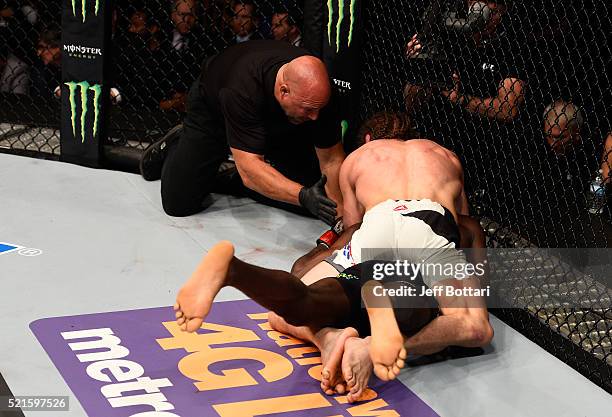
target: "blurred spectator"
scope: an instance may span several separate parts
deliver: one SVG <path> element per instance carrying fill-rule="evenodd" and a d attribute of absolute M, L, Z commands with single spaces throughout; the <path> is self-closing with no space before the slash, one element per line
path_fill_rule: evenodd
<path fill-rule="evenodd" d="M 203 59 L 204 43 L 203 34 L 197 18 L 198 3 L 194 0 L 177 0 L 172 3 L 170 15 L 172 26 L 167 38 L 162 43 L 161 51 L 162 77 L 158 82 L 164 93 L 165 99 L 161 100 L 160 105 L 161 110 L 169 110 L 184 111 L 186 94 L 189 86 L 194 80 Z"/>
<path fill-rule="evenodd" d="M 45 66 L 59 67 L 61 64 L 61 34 L 60 29 L 56 27 L 52 27 L 41 32 L 37 46 L 37 55 Z"/>
<path fill-rule="evenodd" d="M 118 39 L 113 42 L 117 51 L 116 57 L 117 67 L 117 86 L 121 92 L 121 98 L 131 105 L 138 107 L 142 106 L 150 108 L 157 108 L 164 97 L 164 93 L 160 88 L 156 77 L 159 77 L 159 65 L 161 45 L 160 34 L 160 27 L 147 9 L 140 7 L 127 13 L 129 24 L 126 32 L 119 31 Z"/>
<path fill-rule="evenodd" d="M 172 46 L 176 51 L 180 51 L 183 49 L 188 47 L 191 40 L 189 35 L 191 34 L 197 21 L 196 14 L 196 9 L 197 5 L 195 0 L 177 0 L 172 4 L 171 19 L 174 27 L 172 34 Z"/>
<path fill-rule="evenodd" d="M 7 36 L 7 40 L 9 45 L 14 48 L 13 53 L 23 59 L 26 55 L 17 50 L 21 48 L 28 49 L 35 42 L 33 29 L 40 21 L 38 12 L 35 4 L 30 0 L 17 1 L 15 0 L 0 0 L 0 32 L 4 32 L 2 36 Z"/>
<path fill-rule="evenodd" d="M 259 20 L 257 16 L 257 9 L 255 3 L 250 0 L 236 0 L 231 3 L 230 18 L 229 16 L 230 21 L 229 25 L 234 35 L 231 44 L 236 44 L 251 40 L 259 39 L 263 38 L 258 31 Z"/>
<path fill-rule="evenodd" d="M 550 104 L 545 108 L 543 116 L 543 131 L 546 142 L 551 149 L 557 154 L 564 154 L 568 149 L 577 145 L 581 142 L 581 129 L 584 123 L 584 115 L 582 110 L 577 105 L 560 99 Z"/>
<path fill-rule="evenodd" d="M 477 4 L 487 9 L 486 19 L 479 14 L 479 20 L 461 19 L 452 20 L 452 24 L 447 24 L 446 28 L 456 36 L 461 36 L 464 47 L 459 47 L 452 51 L 460 67 L 451 75 L 452 83 L 450 87 L 430 87 L 408 82 L 404 91 L 407 111 L 412 112 L 426 99 L 431 97 L 434 92 L 438 92 L 453 105 L 475 114 L 502 122 L 510 122 L 516 118 L 525 99 L 526 84 L 521 63 L 516 61 L 516 57 L 522 55 L 517 51 L 521 46 L 516 39 L 512 39 L 502 25 L 508 11 L 507 6 L 494 2 L 485 3 L 468 0 L 466 4 L 472 14 Z M 417 34 L 414 34 L 407 45 L 406 53 L 409 58 L 417 58 L 423 47 Z M 484 13 L 480 8 L 477 13 Z M 508 51 L 516 51 L 512 55 Z"/>
<path fill-rule="evenodd" d="M 586 197 L 588 212 L 594 215 L 600 215 L 604 213 L 608 201 L 611 196 L 610 177 L 610 165 L 612 162 L 609 158 L 612 151 L 612 132 L 608 132 L 603 145 L 603 152 L 598 171 L 596 173 L 591 179 L 587 190 Z"/>
<path fill-rule="evenodd" d="M 145 48 L 152 52 L 157 51 L 160 47 L 160 41 L 158 35 L 159 29 L 159 25 L 151 19 L 148 14 L 144 9 L 140 9 L 133 12 L 129 18 L 129 23 L 128 32 L 134 36 L 130 38 L 134 41 L 139 40 L 143 45 L 135 45 L 136 52 Z"/>
<path fill-rule="evenodd" d="M 372 140 L 387 139 L 399 139 L 406 140 L 420 137 L 419 133 L 412 128 L 412 124 L 409 116 L 405 113 L 399 113 L 384 111 L 375 114 L 362 124 L 358 132 L 354 149 L 355 149 Z"/>
<path fill-rule="evenodd" d="M 272 35 L 274 39 L 288 42 L 295 46 L 301 46 L 302 40 L 301 32 L 294 19 L 288 12 L 284 12 L 277 12 L 272 15 L 271 23 L 272 27 Z"/>
<path fill-rule="evenodd" d="M 11 53 L 6 45 L 0 45 L 0 93 L 24 94 L 28 94 L 30 81 L 29 76 L 29 66 L 13 54 Z M 0 42 L 2 42 L 1 37 Z"/>
<path fill-rule="evenodd" d="M 37 9 L 37 5 L 32 1 L 23 1 L 20 10 L 23 15 L 28 22 L 32 25 L 36 25 L 39 21 L 39 13 Z"/>
<path fill-rule="evenodd" d="M 31 79 L 31 94 L 44 98 L 50 98 L 54 96 L 59 89 L 61 81 L 61 32 L 58 26 L 51 26 L 40 33 L 36 47 L 36 51 L 39 59 L 32 68 Z"/>
<path fill-rule="evenodd" d="M 15 5 L 7 0 L 0 0 L 0 28 L 4 28 L 8 27 L 11 21 L 15 15 Z"/>

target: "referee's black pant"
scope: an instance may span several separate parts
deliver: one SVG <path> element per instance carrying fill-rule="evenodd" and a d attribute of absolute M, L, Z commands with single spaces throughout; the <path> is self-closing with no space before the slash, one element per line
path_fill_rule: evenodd
<path fill-rule="evenodd" d="M 300 207 L 270 199 L 245 187 L 237 174 L 229 183 L 226 177 L 221 178 L 217 175 L 222 162 L 226 161 L 230 152 L 223 126 L 210 112 L 200 90 L 200 82 L 196 80 L 189 91 L 187 99 L 187 113 L 184 119 L 181 137 L 169 147 L 162 171 L 161 192 L 163 208 L 168 215 L 179 217 L 189 216 L 205 210 L 210 204 L 211 200 L 207 198 L 211 192 L 250 197 L 262 203 L 300 214 L 308 215 L 307 211 Z M 314 149 L 306 150 L 299 146 L 300 138 L 289 137 L 283 138 L 287 146 L 275 150 L 272 155 L 266 155 L 266 159 L 280 172 L 288 178 L 305 186 L 310 186 L 317 182 L 321 175 Z"/>

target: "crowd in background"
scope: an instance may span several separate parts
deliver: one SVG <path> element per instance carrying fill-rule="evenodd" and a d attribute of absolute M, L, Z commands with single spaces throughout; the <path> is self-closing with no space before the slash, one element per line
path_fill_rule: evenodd
<path fill-rule="evenodd" d="M 251 0 L 140 0 L 132 1 L 118 0 L 113 11 L 112 28 L 112 44 L 116 77 L 113 82 L 122 99 L 134 106 L 184 111 L 185 93 L 197 74 L 203 60 L 230 45 L 250 40 L 268 38 L 286 41 L 299 46 L 302 40 L 298 23 L 300 9 L 282 1 L 270 2 L 260 8 Z M 50 98 L 58 95 L 61 78 L 61 33 L 60 29 L 61 3 L 33 0 L 0 0 L 0 93 L 27 94 Z"/>
<path fill-rule="evenodd" d="M 574 96 L 580 88 L 580 80 L 570 80 L 574 85 L 564 91 L 555 91 L 559 74 L 571 79 L 569 72 L 575 65 L 572 55 L 580 52 L 570 37 L 563 36 L 565 22 L 558 20 L 537 36 L 556 48 L 556 52 L 538 57 L 533 54 L 528 58 L 542 67 L 543 71 L 525 65 L 524 45 L 507 44 L 492 51 L 493 39 L 501 33 L 510 33 L 511 12 L 503 1 L 479 2 L 470 0 L 465 2 L 470 12 L 486 6 L 492 14 L 484 26 L 474 31 L 468 42 L 456 42 L 464 49 L 452 53 L 463 55 L 465 64 L 443 74 L 436 81 L 435 67 L 424 66 L 422 58 L 435 61 L 437 45 L 418 33 L 405 33 L 405 67 L 409 75 L 405 81 L 403 118 L 423 136 L 432 130 L 424 127 L 423 120 L 443 120 L 444 126 L 437 129 L 460 129 L 463 136 L 496 135 L 503 138 L 509 126 L 516 131 L 536 120 L 542 143 L 546 145 L 551 159 L 539 174 L 564 175 L 558 166 L 580 166 L 580 173 L 570 182 L 574 198 L 586 198 L 588 212 L 600 215 L 604 210 L 606 186 L 611 181 L 608 157 L 612 150 L 611 126 L 601 126 L 610 117 L 593 115 L 593 109 L 585 109 Z M 301 44 L 301 6 L 298 1 L 206 0 L 118 0 L 113 11 L 112 44 L 115 69 L 113 83 L 115 101 L 132 108 L 184 113 L 186 93 L 205 59 L 234 44 L 264 38 L 287 42 L 297 46 Z M 38 0 L 0 0 L 0 92 L 54 99 L 60 94 L 62 49 L 60 25 L 61 3 Z M 494 149 L 479 145 L 477 150 L 492 162 L 503 156 L 504 144 Z M 475 150 L 462 144 L 454 148 L 468 160 Z M 486 178 L 488 173 L 477 171 L 494 169 L 493 165 L 479 164 L 474 175 Z M 451 27 L 460 21 L 449 15 L 446 25 Z M 584 129 L 597 118 L 598 129 Z M 548 20 L 557 19 L 558 14 L 552 12 Z M 440 112 L 456 116 L 440 118 Z M 572 32 L 572 36 L 588 36 L 585 34 Z M 426 20 L 425 14 L 414 20 Z M 466 20 L 460 24 L 473 24 Z"/>

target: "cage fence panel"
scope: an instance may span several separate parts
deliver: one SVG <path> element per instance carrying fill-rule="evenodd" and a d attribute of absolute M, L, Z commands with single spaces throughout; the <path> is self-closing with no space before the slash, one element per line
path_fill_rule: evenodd
<path fill-rule="evenodd" d="M 610 214 L 606 199 L 609 166 L 607 161 L 612 139 L 610 120 L 609 44 L 606 38 L 611 20 L 605 1 L 572 2 L 568 1 L 506 1 L 488 2 L 433 0 L 392 0 L 383 2 L 368 2 L 365 10 L 366 40 L 363 49 L 360 112 L 362 121 L 381 111 L 408 114 L 420 137 L 432 139 L 457 153 L 463 164 L 472 213 L 480 216 L 490 247 L 528 248 L 532 247 L 573 248 L 608 247 L 610 243 Z M 506 308 L 495 309 L 496 315 L 612 393 L 612 376 L 610 283 L 605 274 L 577 273 L 560 286 L 550 282 L 560 271 L 515 257 L 507 261 L 505 274 L 497 274 L 496 296 L 505 298 Z M 559 303 L 570 292 L 584 302 L 577 306 L 571 302 Z M 575 264 L 579 251 L 564 253 L 566 262 Z"/>
<path fill-rule="evenodd" d="M 0 151 L 10 151 L 24 154 L 57 156 L 59 152 L 59 124 L 60 104 L 56 95 L 61 81 L 61 27 L 61 7 L 59 2 L 0 0 L 0 103 Z"/>

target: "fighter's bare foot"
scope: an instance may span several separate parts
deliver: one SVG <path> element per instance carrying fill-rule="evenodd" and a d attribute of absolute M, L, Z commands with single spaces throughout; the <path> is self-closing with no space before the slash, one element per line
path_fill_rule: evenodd
<path fill-rule="evenodd" d="M 295 326 L 291 325 L 285 321 L 282 317 L 273 312 L 268 312 L 268 321 L 273 329 L 279 332 L 304 341 L 316 344 L 314 332 L 308 327 L 306 326 Z"/>
<path fill-rule="evenodd" d="M 319 331 L 315 336 L 317 340 L 316 344 L 320 347 L 322 363 L 323 367 L 322 374 L 321 388 L 326 394 L 331 395 L 335 393 L 342 394 L 346 393 L 346 387 L 342 380 L 341 371 L 341 361 L 343 356 L 345 341 L 350 337 L 357 337 L 359 333 L 353 328 L 349 327 L 342 330 L 330 328 L 325 328 Z"/>
<path fill-rule="evenodd" d="M 225 284 L 229 264 L 234 254 L 234 247 L 229 241 L 221 241 L 214 246 L 206 255 L 196 269 L 190 278 L 181 288 L 177 297 L 177 302 L 174 306 L 176 314 L 177 323 L 183 331 L 194 332 L 200 328 L 205 318 L 209 312 L 215 297 L 220 290 Z"/>
<path fill-rule="evenodd" d="M 368 308 L 368 313 L 370 322 L 371 330 L 370 356 L 372 360 L 374 372 L 379 379 L 386 381 L 395 379 L 399 374 L 404 365 L 406 354 L 403 337 L 398 327 L 393 310 L 390 308 Z"/>
<path fill-rule="evenodd" d="M 344 347 L 344 354 L 342 360 L 342 374 L 346 382 L 348 392 L 347 399 L 350 403 L 357 402 L 367 387 L 370 376 L 371 376 L 373 367 L 369 352 L 370 337 L 363 339 L 356 337 L 350 337 L 346 339 Z"/>

